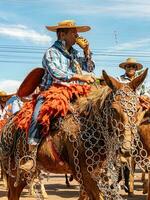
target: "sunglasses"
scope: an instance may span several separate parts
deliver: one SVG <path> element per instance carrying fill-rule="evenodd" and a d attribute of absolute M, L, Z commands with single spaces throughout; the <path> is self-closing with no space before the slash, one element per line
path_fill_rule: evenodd
<path fill-rule="evenodd" d="M 137 69 L 137 65 L 135 64 L 129 64 L 125 66 L 127 69 Z"/>

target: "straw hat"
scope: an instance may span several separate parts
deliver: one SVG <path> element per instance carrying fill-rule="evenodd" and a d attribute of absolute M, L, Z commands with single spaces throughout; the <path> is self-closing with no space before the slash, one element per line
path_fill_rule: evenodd
<path fill-rule="evenodd" d="M 46 28 L 50 31 L 56 32 L 58 30 L 56 29 L 65 28 L 76 28 L 77 30 L 77 32 L 86 32 L 90 30 L 91 28 L 88 26 L 77 26 L 74 20 L 65 20 L 63 21 L 58 23 L 58 25 L 54 26 L 46 26 Z"/>
<path fill-rule="evenodd" d="M 143 68 L 143 65 L 139 63 L 137 63 L 136 59 L 132 58 L 128 58 L 127 60 L 119 65 L 119 67 L 125 69 L 126 67 L 126 65 L 131 65 L 129 64 L 133 65 L 131 64 L 136 64 L 137 68 L 137 70 L 139 70 Z"/>
<path fill-rule="evenodd" d="M 0 91 L 0 96 L 7 96 L 7 93 L 5 91 L 1 90 Z"/>
<path fill-rule="evenodd" d="M 1 90 L 0 91 L 0 101 L 6 102 L 12 95 L 15 95 L 13 94 L 7 94 L 5 91 Z"/>

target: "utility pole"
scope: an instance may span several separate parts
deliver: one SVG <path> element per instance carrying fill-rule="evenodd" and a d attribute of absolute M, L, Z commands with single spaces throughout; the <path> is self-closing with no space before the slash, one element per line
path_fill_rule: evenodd
<path fill-rule="evenodd" d="M 118 45 L 118 40 L 117 31 L 115 29 L 114 34 L 115 45 Z"/>

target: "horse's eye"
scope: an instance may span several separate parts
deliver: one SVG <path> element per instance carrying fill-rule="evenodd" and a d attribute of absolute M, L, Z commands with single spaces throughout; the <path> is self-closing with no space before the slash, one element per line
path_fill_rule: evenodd
<path fill-rule="evenodd" d="M 112 111 L 117 112 L 117 108 L 116 107 L 112 107 Z"/>
<path fill-rule="evenodd" d="M 118 109 L 114 108 L 112 108 L 112 111 L 113 115 L 118 116 L 119 114 Z"/>

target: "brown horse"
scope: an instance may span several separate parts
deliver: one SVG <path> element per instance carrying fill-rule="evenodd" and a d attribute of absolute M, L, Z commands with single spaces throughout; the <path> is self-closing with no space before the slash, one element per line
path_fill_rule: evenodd
<path fill-rule="evenodd" d="M 138 103 L 135 91 L 138 86 L 143 82 L 147 73 L 147 69 L 143 74 L 136 78 L 128 84 L 123 84 L 103 72 L 103 76 L 107 85 L 107 86 L 100 89 L 97 88 L 91 92 L 87 98 L 82 98 L 71 106 L 72 109 L 64 119 L 59 130 L 50 132 L 50 135 L 43 139 L 37 151 L 37 168 L 54 173 L 71 173 L 76 180 L 80 183 L 80 195 L 79 200 L 99 200 L 104 198 L 111 199 L 120 199 L 118 192 L 117 180 L 118 178 L 118 169 L 121 165 L 120 156 L 130 152 L 131 147 L 132 133 L 136 126 L 136 114 Z M 2 161 L 4 170 L 7 174 L 8 190 L 8 200 L 18 200 L 23 189 L 31 180 L 34 172 L 27 173 L 19 170 L 19 165 L 22 159 L 28 159 L 28 146 L 26 141 L 26 137 L 23 131 L 17 129 L 12 118 L 5 126 L 2 132 L 2 153 L 3 159 Z M 56 159 L 52 156 L 51 147 L 54 143 L 60 156 L 60 159 Z M 57 161 L 59 160 L 63 161 L 63 163 Z M 14 139 L 11 138 L 14 134 Z"/>
<path fill-rule="evenodd" d="M 143 168 L 144 168 L 147 173 L 148 171 L 148 181 L 146 185 L 147 187 L 147 191 L 145 187 L 144 189 L 148 192 L 147 200 L 150 200 L 150 123 L 149 118 L 150 120 L 150 115 L 149 110 L 146 114 L 145 120 L 143 120 L 143 121 L 140 125 L 139 129 L 140 139 L 143 145 L 142 145 L 141 149 L 144 149 L 145 150 L 147 155 L 146 154 L 146 158 L 142 159 L 143 162 L 141 164 Z M 143 158 L 144 155 L 139 155 Z M 144 183 L 145 185 L 145 180 Z M 145 191 L 144 193 L 146 193 Z M 140 163 L 140 160 L 139 161 Z"/>
<path fill-rule="evenodd" d="M 136 154 L 131 157 L 129 157 L 131 170 L 130 171 L 128 167 L 127 166 L 124 170 L 125 183 L 126 193 L 127 191 L 129 195 L 133 195 L 134 193 L 134 174 L 136 165 L 137 165 L 143 170 L 141 180 L 143 183 L 143 194 L 147 193 L 148 191 L 148 200 L 150 200 L 150 192 L 149 190 L 150 186 L 148 180 L 145 179 L 145 173 L 148 172 L 149 174 L 150 168 L 149 169 L 150 163 L 150 133 L 149 135 L 150 127 L 150 111 L 148 110 L 143 110 L 141 106 L 140 112 L 139 110 L 138 115 L 139 120 L 138 125 L 139 123 L 138 130 L 139 138 L 135 145 L 136 145 L 136 149 L 135 153 Z"/>

